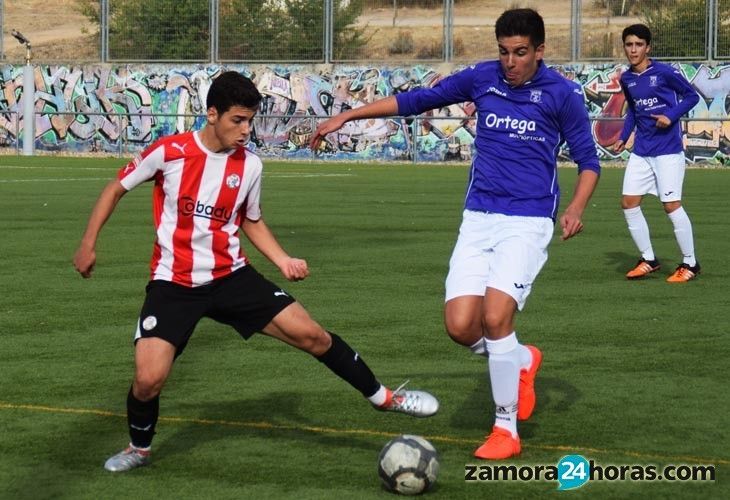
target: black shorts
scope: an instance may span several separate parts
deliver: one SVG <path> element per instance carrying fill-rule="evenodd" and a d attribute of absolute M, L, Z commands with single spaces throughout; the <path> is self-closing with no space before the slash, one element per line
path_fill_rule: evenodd
<path fill-rule="evenodd" d="M 249 265 L 209 284 L 193 288 L 161 280 L 150 281 L 146 288 L 146 297 L 138 321 L 135 339 L 151 337 L 161 338 L 176 346 L 176 356 L 181 354 L 200 319 L 206 317 L 234 327 L 243 338 L 247 339 L 256 332 L 261 330 L 280 312 L 295 301 L 289 294 L 268 280 Z"/>

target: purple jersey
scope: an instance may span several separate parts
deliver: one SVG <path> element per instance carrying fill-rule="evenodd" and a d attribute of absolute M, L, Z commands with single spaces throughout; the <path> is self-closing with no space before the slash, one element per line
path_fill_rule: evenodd
<path fill-rule="evenodd" d="M 600 173 L 600 166 L 581 87 L 541 63 L 533 79 L 517 87 L 511 87 L 506 81 L 499 61 L 487 61 L 474 65 L 443 79 L 433 88 L 420 88 L 396 96 L 399 114 L 407 116 L 457 103 L 472 101 L 477 109 L 476 155 L 471 168 L 465 206 L 469 210 L 524 216 L 556 217 L 560 193 L 557 176 L 557 156 L 562 142 L 567 142 L 571 156 L 578 165 L 579 172 L 588 169 Z"/>
<path fill-rule="evenodd" d="M 626 71 L 621 75 L 620 82 L 628 104 L 623 130 L 620 139 L 626 142 L 635 126 L 636 132 L 633 151 L 638 155 L 652 157 L 683 152 L 681 129 L 679 118 L 693 108 L 699 101 L 698 94 L 677 69 L 652 60 L 647 68 L 641 73 Z M 665 128 L 656 127 L 656 119 L 650 115 L 664 115 L 671 120 L 672 126 Z"/>

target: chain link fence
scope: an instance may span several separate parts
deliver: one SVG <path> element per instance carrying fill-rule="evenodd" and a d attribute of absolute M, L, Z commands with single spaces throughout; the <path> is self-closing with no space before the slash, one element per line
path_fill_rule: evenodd
<path fill-rule="evenodd" d="M 382 128 L 340 130 L 335 137 L 322 141 L 319 149 L 313 150 L 308 147 L 312 132 L 325 117 L 281 114 L 258 114 L 254 120 L 254 128 L 248 148 L 263 157 L 292 160 L 381 161 L 396 161 L 416 163 L 470 163 L 475 153 L 474 132 L 476 128 L 475 117 L 395 116 L 380 119 Z M 205 122 L 205 114 L 175 113 L 158 113 L 88 112 L 81 115 L 76 112 L 47 111 L 34 113 L 36 123 L 53 122 L 57 127 L 35 137 L 37 153 L 68 153 L 112 155 L 122 158 L 137 154 L 162 136 L 200 129 Z M 691 164 L 730 165 L 726 147 L 720 147 L 730 131 L 730 120 L 726 118 L 682 118 L 681 123 L 686 145 L 685 156 Z M 21 145 L 24 140 L 20 112 L 3 110 L 0 114 L 0 154 L 21 154 Z M 610 148 L 598 147 L 598 153 L 602 161 L 626 161 L 630 152 L 614 153 Z M 603 124 L 622 123 L 621 118 L 590 117 L 592 130 Z M 559 152 L 558 159 L 573 164 L 567 149 L 564 145 Z M 63 137 L 59 137 L 58 130 L 64 130 Z"/>
<path fill-rule="evenodd" d="M 34 62 L 286 62 L 325 63 L 374 61 L 393 63 L 426 61 L 465 62 L 497 57 L 493 23 L 502 11 L 515 6 L 536 8 L 545 19 L 547 35 L 546 57 L 551 61 L 622 61 L 621 32 L 627 24 L 646 22 L 654 31 L 653 54 L 657 59 L 706 61 L 730 59 L 730 0 L 577 0 L 527 1 L 499 0 L 0 0 L 0 21 L 4 30 L 0 54 L 6 63 L 24 62 L 25 49 L 10 33 L 16 29 L 32 43 Z"/>

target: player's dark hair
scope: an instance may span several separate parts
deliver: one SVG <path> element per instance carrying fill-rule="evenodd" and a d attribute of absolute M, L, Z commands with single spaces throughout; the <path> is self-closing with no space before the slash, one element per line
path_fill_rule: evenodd
<path fill-rule="evenodd" d="M 634 24 L 625 28 L 622 33 L 622 42 L 625 42 L 628 36 L 633 35 L 645 41 L 647 45 L 651 45 L 651 41 L 652 35 L 650 29 L 646 25 L 642 24 Z"/>
<path fill-rule="evenodd" d="M 251 109 L 257 109 L 263 97 L 250 79 L 235 71 L 228 71 L 222 73 L 214 79 L 208 91 L 206 103 L 208 109 L 212 107 L 216 108 L 219 114 L 223 114 L 233 106 L 240 106 Z"/>
<path fill-rule="evenodd" d="M 529 37 L 530 41 L 534 48 L 536 48 L 545 43 L 545 31 L 544 22 L 542 18 L 535 10 L 527 8 L 505 10 L 497 20 L 495 24 L 495 33 L 497 39 L 504 37 L 519 36 L 524 36 Z"/>

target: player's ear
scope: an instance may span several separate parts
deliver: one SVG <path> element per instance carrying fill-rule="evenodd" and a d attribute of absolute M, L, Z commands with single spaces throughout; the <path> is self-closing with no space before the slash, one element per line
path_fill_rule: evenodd
<path fill-rule="evenodd" d="M 212 125 L 213 125 L 217 122 L 218 116 L 218 110 L 214 106 L 207 108 L 207 121 Z"/>
<path fill-rule="evenodd" d="M 536 59 L 539 61 L 543 59 L 544 55 L 545 45 L 543 44 L 545 43 L 541 44 L 536 48 Z"/>

